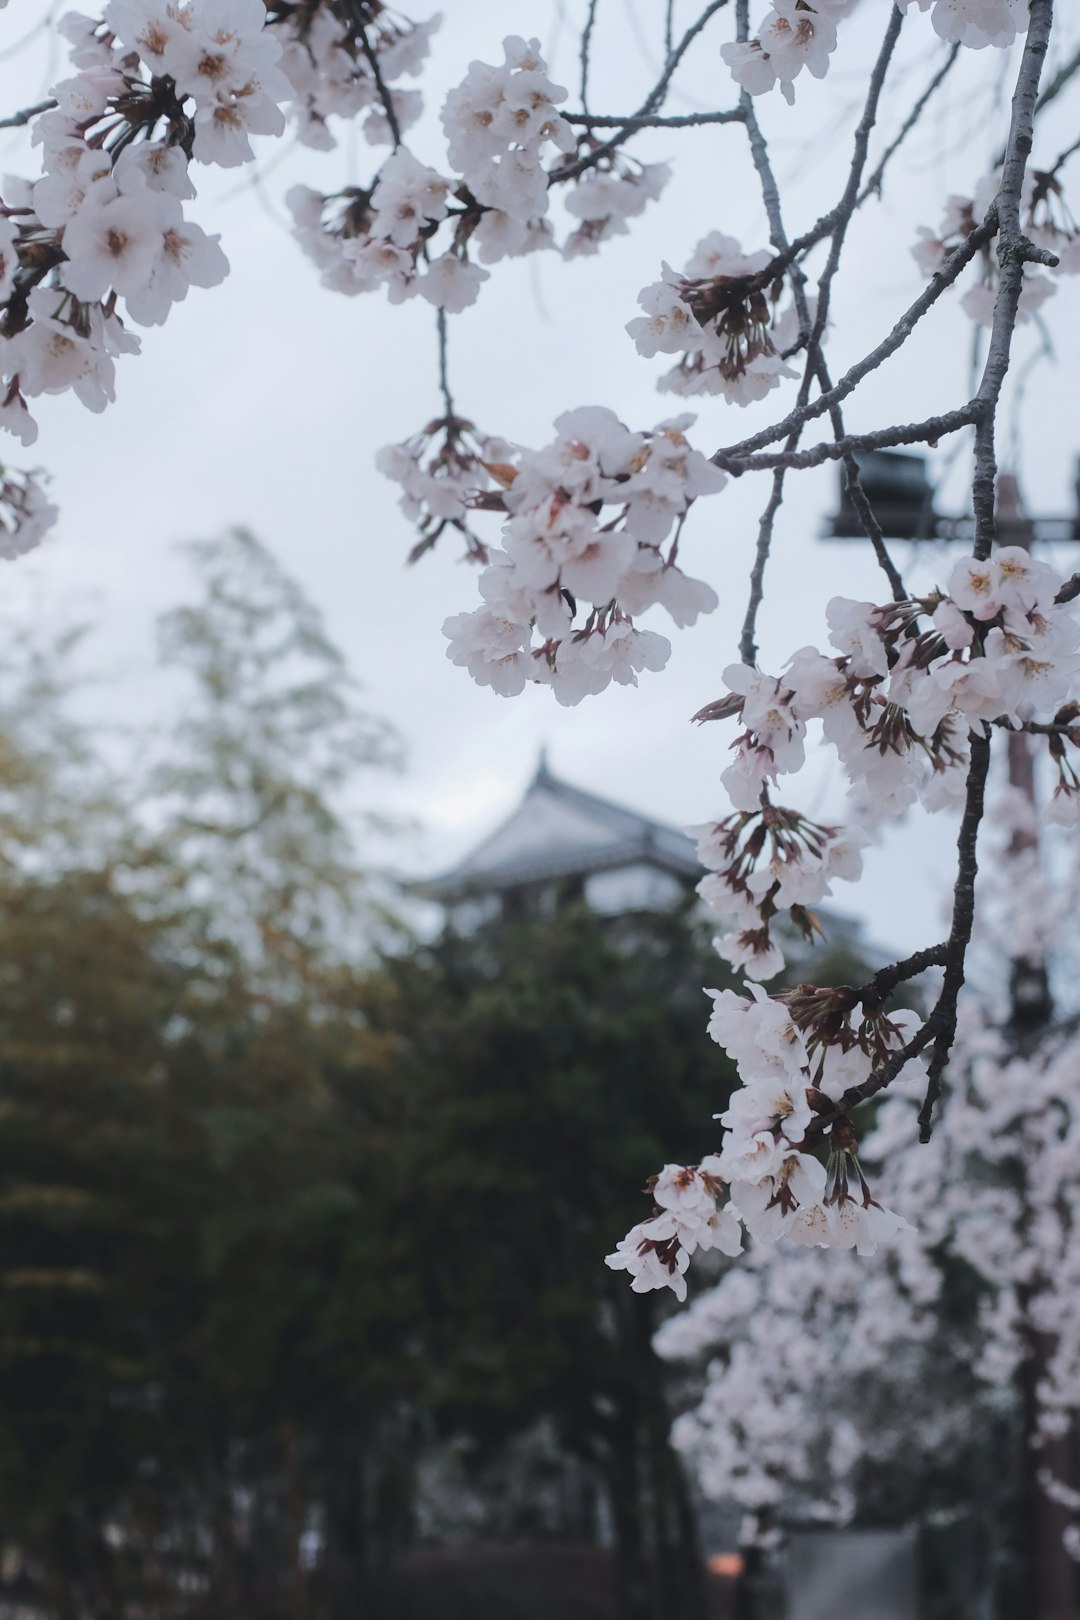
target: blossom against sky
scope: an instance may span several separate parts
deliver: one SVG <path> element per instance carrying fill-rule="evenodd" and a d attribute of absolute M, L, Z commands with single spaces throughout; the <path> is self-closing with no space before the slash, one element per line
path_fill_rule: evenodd
<path fill-rule="evenodd" d="M 373 469 L 375 451 L 413 436 L 439 408 L 434 312 L 422 298 L 392 309 L 381 299 L 344 299 L 323 288 L 295 241 L 283 197 L 297 183 L 325 193 L 372 174 L 379 157 L 348 135 L 334 153 L 257 143 L 256 171 L 201 172 L 198 204 L 184 206 L 207 238 L 219 234 L 232 271 L 220 286 L 193 289 L 162 331 L 143 332 L 143 354 L 117 359 L 117 402 L 98 418 L 66 396 L 39 402 L 42 436 L 33 454 L 55 474 L 49 494 L 62 511 L 57 539 L 4 574 L 11 603 L 46 613 L 90 597 L 104 662 L 118 678 L 106 706 L 134 719 L 168 713 L 169 698 L 143 682 L 154 614 L 185 590 L 184 567 L 168 543 L 241 521 L 256 529 L 315 597 L 376 705 L 399 724 L 411 747 L 411 773 L 391 793 L 427 827 L 423 841 L 397 858 L 433 868 L 447 863 L 514 800 L 544 740 L 565 775 L 681 825 L 714 815 L 728 756 L 711 728 L 692 729 L 688 717 L 720 692 L 720 674 L 733 655 L 765 481 L 742 478 L 692 513 L 680 543 L 680 565 L 720 597 L 711 619 L 674 635 L 667 672 L 562 711 L 547 691 L 528 690 L 509 704 L 446 662 L 441 622 L 475 603 L 474 566 L 442 547 L 408 571 L 402 561 L 414 538 L 395 503 L 400 490 Z M 598 253 L 565 263 L 543 253 L 497 266 L 476 306 L 450 318 L 450 374 L 458 406 L 486 432 L 531 446 L 549 444 L 554 419 L 571 405 L 606 405 L 632 427 L 659 423 L 671 409 L 653 390 L 662 368 L 642 361 L 624 327 L 643 318 L 638 295 L 662 282 L 662 261 L 685 266 L 711 231 L 735 238 L 749 254 L 766 247 L 767 231 L 743 149 L 721 129 L 639 136 L 634 152 L 649 165 L 679 157 L 663 196 Z M 960 72 L 891 176 L 884 198 L 857 221 L 834 301 L 837 359 L 861 354 L 923 283 L 914 258 L 881 253 L 882 225 L 905 243 L 938 221 L 950 193 L 972 193 L 990 158 L 979 133 L 976 79 Z M 779 519 L 775 588 L 761 625 L 763 668 L 787 656 L 836 591 L 823 566 L 842 558 L 844 595 L 872 600 L 878 583 L 865 545 L 818 540 L 823 512 L 835 501 L 832 472 L 802 475 Z M 859 100 L 872 7 L 846 19 L 825 81 L 800 74 L 796 108 L 772 96 L 764 113 L 800 227 L 839 189 L 832 133 Z M 491 9 L 474 1 L 453 7 L 442 26 L 423 117 L 409 143 L 437 173 L 448 155 L 437 107 L 475 60 L 498 61 L 504 28 L 542 40 L 550 78 L 576 92 L 576 37 L 556 7 L 529 0 L 492 28 Z M 919 828 L 870 860 L 865 902 L 873 936 L 902 945 L 923 936 L 948 870 L 949 830 Z M 1074 451 L 1066 381 L 1075 367 L 1076 323 L 1063 318 L 1073 289 L 1057 294 L 1051 359 L 1027 383 L 1060 402 L 1016 463 L 1033 507 L 1068 509 Z M 614 0 L 598 21 L 593 92 L 596 105 L 634 106 L 655 76 L 659 43 L 647 36 L 645 14 Z M 946 310 L 913 340 L 926 376 L 940 377 L 943 400 L 964 385 L 971 327 Z M 20 107 L 59 76 L 41 38 L 2 64 L 4 105 Z M 730 83 L 707 32 L 698 45 L 674 111 L 714 105 Z M 901 95 L 924 82 L 942 48 L 927 25 L 909 28 L 891 128 L 903 114 Z M 907 377 L 884 370 L 866 384 L 867 409 L 888 420 L 920 412 Z M 707 450 L 727 436 L 723 399 L 695 399 L 694 446 Z M 811 816 L 837 812 L 842 786 L 815 762 Z M 954 559 L 935 548 L 912 572 L 916 583 L 944 583 Z M 4 167 L 16 168 L 26 148 L 16 132 L 5 140 Z M 897 848 L 911 868 L 900 892 L 890 878 Z"/>

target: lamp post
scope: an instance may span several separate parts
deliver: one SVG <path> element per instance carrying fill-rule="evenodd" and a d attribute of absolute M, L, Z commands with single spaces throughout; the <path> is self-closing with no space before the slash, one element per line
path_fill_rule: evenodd
<path fill-rule="evenodd" d="M 916 541 L 961 541 L 970 543 L 974 534 L 974 518 L 969 515 L 944 515 L 935 511 L 934 492 L 928 473 L 928 457 L 918 453 L 878 450 L 855 453 L 862 488 L 886 539 Z M 1033 516 L 1025 513 L 1014 475 L 999 474 L 997 484 L 997 527 L 999 543 L 1029 546 L 1032 542 L 1073 541 L 1080 539 L 1080 461 L 1078 457 L 1074 482 L 1076 509 L 1073 514 Z M 838 505 L 825 530 L 826 538 L 858 540 L 866 538 L 849 495 L 846 476 L 841 466 L 838 476 Z"/>

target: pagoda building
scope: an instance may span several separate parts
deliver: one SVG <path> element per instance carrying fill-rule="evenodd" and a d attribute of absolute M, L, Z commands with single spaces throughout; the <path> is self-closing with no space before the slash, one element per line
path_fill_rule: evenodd
<path fill-rule="evenodd" d="M 503 917 L 551 915 L 563 905 L 582 900 L 597 913 L 615 916 L 670 909 L 684 899 L 704 873 L 691 840 L 682 832 L 556 777 L 544 753 L 518 807 L 452 869 L 416 885 L 413 891 L 444 906 L 450 925 L 460 931 Z"/>

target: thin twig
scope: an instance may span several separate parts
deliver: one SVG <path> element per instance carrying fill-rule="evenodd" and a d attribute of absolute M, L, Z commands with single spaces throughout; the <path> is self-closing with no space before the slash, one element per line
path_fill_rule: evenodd
<path fill-rule="evenodd" d="M 56 108 L 58 104 L 54 98 L 48 98 L 32 106 L 23 109 L 16 113 L 0 119 L 0 128 L 19 127 L 24 126 L 38 115 Z"/>
<path fill-rule="evenodd" d="M 1044 172 L 1051 178 L 1055 177 L 1068 160 L 1080 149 L 1080 137 L 1079 137 L 1061 152 L 1050 169 Z"/>
<path fill-rule="evenodd" d="M 903 21 L 903 13 L 894 7 L 891 11 L 884 38 L 872 75 L 863 114 L 856 130 L 851 164 L 845 189 L 835 211 L 836 219 L 828 258 L 818 284 L 818 307 L 808 346 L 823 393 L 828 393 L 831 381 L 821 346 L 828 319 L 832 282 L 838 270 L 847 230 L 858 206 L 861 180 L 867 157 L 870 135 L 875 124 L 880 96 Z M 843 458 L 849 497 L 890 585 L 894 600 L 904 600 L 906 593 L 902 579 L 887 550 L 882 529 L 863 490 L 859 468 L 853 451 L 847 451 Z M 846 436 L 844 420 L 839 403 L 835 402 L 828 408 L 835 440 L 842 443 Z"/>
<path fill-rule="evenodd" d="M 595 115 L 587 113 L 562 113 L 563 118 L 569 123 L 601 128 L 613 127 L 631 133 L 650 128 L 681 128 L 732 123 L 744 121 L 744 113 L 741 107 L 716 111 L 702 111 L 680 115 Z"/>
<path fill-rule="evenodd" d="M 985 789 L 991 754 L 990 736 L 973 732 L 970 740 L 971 758 L 966 787 L 965 805 L 957 842 L 957 876 L 943 988 L 929 1021 L 934 1027 L 934 1050 L 928 1070 L 927 1090 L 918 1118 L 921 1142 L 928 1142 L 932 1128 L 932 1113 L 941 1091 L 941 1078 L 956 1032 L 958 997 L 965 980 L 966 952 L 970 941 L 974 918 L 974 887 L 978 869 L 977 852 L 978 835 L 985 808 Z"/>
<path fill-rule="evenodd" d="M 866 1016 L 871 1016 L 880 1009 L 900 984 L 920 975 L 930 967 L 945 965 L 949 950 L 949 941 L 943 941 L 933 946 L 927 947 L 898 962 L 891 964 L 880 970 L 860 988 L 857 994 Z"/>
<path fill-rule="evenodd" d="M 794 427 L 826 414 L 833 403 L 838 403 L 851 394 L 862 380 L 881 365 L 907 341 L 919 320 L 928 312 L 993 235 L 996 223 L 989 218 L 979 226 L 953 251 L 940 271 L 935 274 L 926 288 L 896 323 L 884 340 L 852 367 L 825 393 L 804 405 L 796 407 L 781 421 L 715 453 L 712 459 L 726 470 L 741 472 L 751 465 L 774 465 L 763 460 L 751 464 L 746 458 L 750 453 L 786 437 Z M 934 436 L 920 429 L 909 438 L 878 442 L 914 442 Z M 952 412 L 930 420 L 942 422 L 942 432 L 954 430 L 948 425 L 958 413 Z M 972 420 L 971 407 L 965 406 L 963 426 Z"/>
<path fill-rule="evenodd" d="M 772 470 L 783 465 L 790 470 L 811 468 L 832 460 L 843 460 L 849 452 L 888 448 L 909 444 L 927 443 L 934 447 L 941 438 L 975 423 L 978 410 L 972 401 L 963 406 L 917 423 L 902 424 L 858 434 L 849 433 L 839 440 L 822 442 L 806 450 L 789 452 L 785 450 L 771 453 L 744 455 L 718 451 L 712 458 L 717 465 L 737 476 L 750 471 Z M 840 385 L 836 385 L 828 394 L 835 395 Z"/>
<path fill-rule="evenodd" d="M 384 110 L 391 133 L 395 150 L 402 145 L 402 134 L 391 92 L 383 77 L 376 52 L 369 42 L 365 29 L 361 25 L 356 32 L 362 52 L 370 67 L 380 101 Z"/>
<path fill-rule="evenodd" d="M 454 418 L 456 414 L 448 378 L 447 331 L 448 325 L 445 307 L 438 307 L 437 313 L 438 356 L 439 384 L 443 400 L 445 416 L 448 421 Z"/>
<path fill-rule="evenodd" d="M 677 67 L 691 45 L 713 16 L 728 4 L 730 0 L 710 0 L 704 11 L 686 31 L 669 56 L 661 76 L 640 107 L 609 141 L 602 143 L 570 165 L 557 169 L 550 177 L 550 184 L 562 183 L 576 178 L 619 147 L 622 141 L 634 132 L 634 121 L 646 118 L 662 105 Z"/>
<path fill-rule="evenodd" d="M 941 68 L 936 72 L 914 104 L 893 141 L 887 146 L 877 166 L 863 187 L 858 199 L 860 203 L 873 194 L 879 193 L 885 169 L 892 158 L 919 120 L 926 107 L 957 61 L 961 48 L 958 43 L 952 46 Z"/>
<path fill-rule="evenodd" d="M 580 50 L 580 84 L 579 91 L 582 108 L 586 116 L 584 121 L 588 122 L 588 86 L 590 67 L 591 42 L 599 0 L 589 0 L 586 18 L 582 31 Z"/>
<path fill-rule="evenodd" d="M 1063 604 L 1073 600 L 1080 595 L 1080 571 L 1072 575 L 1061 587 L 1055 597 L 1055 603 Z"/>
<path fill-rule="evenodd" d="M 1028 32 L 1014 92 L 1000 188 L 993 207 L 997 215 L 999 282 L 982 378 L 975 397 L 977 415 L 972 503 L 975 521 L 974 556 L 979 561 L 989 557 L 995 534 L 995 486 L 997 469 L 995 439 L 997 409 L 1009 363 L 1026 263 L 1044 256 L 1024 237 L 1020 216 L 1021 195 L 1031 149 L 1039 80 L 1048 47 L 1052 23 L 1053 0 L 1031 0 Z"/>
<path fill-rule="evenodd" d="M 904 16 L 893 7 L 872 75 L 862 116 L 856 130 L 852 158 L 843 195 L 833 213 L 836 222 L 829 257 L 818 285 L 818 309 L 811 327 L 801 271 L 792 270 L 793 292 L 801 330 L 808 331 L 806 365 L 796 405 L 797 410 L 807 402 L 812 381 L 816 376 L 824 392 L 829 390 L 830 380 L 821 345 L 827 322 L 831 284 L 839 265 L 847 227 L 856 208 L 860 182 L 880 96 Z M 784 482 L 788 461 L 778 461 L 769 498 L 760 519 L 747 606 L 740 638 L 740 658 L 751 667 L 756 661 L 756 622 L 764 594 L 764 576 L 771 548 L 776 515 L 783 500 Z M 747 133 L 769 223 L 772 243 L 784 256 L 789 253 L 778 188 L 765 141 L 750 96 L 744 90 L 741 101 L 746 117 Z M 853 501 L 898 601 L 906 594 L 899 574 L 888 555 L 882 532 L 863 491 L 854 454 L 849 451 L 844 458 Z M 843 417 L 836 402 L 829 408 L 837 442 L 845 438 Z M 782 455 L 786 458 L 795 452 L 802 429 L 801 422 L 790 432 Z M 748 25 L 748 8 L 744 0 L 738 0 L 738 33 L 745 36 Z"/>

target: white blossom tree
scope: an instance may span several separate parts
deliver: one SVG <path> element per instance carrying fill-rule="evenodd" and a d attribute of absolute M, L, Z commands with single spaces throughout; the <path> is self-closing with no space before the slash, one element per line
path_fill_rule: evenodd
<path fill-rule="evenodd" d="M 709 512 L 722 550 L 724 489 L 760 475 L 766 483 L 737 655 L 695 717 L 734 742 L 715 821 L 697 829 L 721 955 L 747 973 L 748 995 L 716 994 L 709 1031 L 737 1060 L 744 1083 L 721 1118 L 721 1150 L 697 1166 L 666 1166 L 653 1185 L 654 1210 L 609 1257 L 639 1288 L 685 1289 L 684 1271 L 697 1248 L 738 1252 L 743 1237 L 871 1252 L 927 1219 L 905 1177 L 925 1178 L 947 1147 L 926 1149 L 956 1031 L 974 921 L 977 859 L 992 752 L 1008 739 L 1037 742 L 1054 788 L 1045 816 L 1068 828 L 1080 821 L 1077 574 L 1068 579 L 999 533 L 995 500 L 1000 429 L 1024 322 L 1036 333 L 1069 309 L 1068 279 L 1080 270 L 1080 237 L 1065 202 L 1064 173 L 1080 142 L 1060 135 L 1080 63 L 1073 17 L 1049 0 L 862 0 L 863 20 L 880 37 L 869 61 L 848 50 L 857 0 L 712 0 L 694 10 L 670 0 L 652 18 L 663 67 L 634 111 L 595 109 L 591 89 L 601 0 L 581 5 L 578 108 L 549 76 L 539 42 L 508 33 L 482 62 L 448 64 L 440 150 L 419 155 L 408 146 L 439 18 L 406 19 L 377 0 L 107 0 L 99 16 L 69 13 L 56 24 L 71 62 L 47 98 L 0 121 L 28 133 L 25 174 L 5 181 L 0 216 L 0 426 L 31 446 L 41 397 L 70 390 L 93 411 L 114 397 L 115 365 L 193 289 L 212 289 L 227 273 L 222 247 L 193 218 L 200 166 L 234 168 L 253 159 L 252 138 L 284 135 L 323 149 L 357 119 L 372 148 L 390 148 L 332 196 L 299 185 L 287 194 L 298 240 L 331 292 L 425 300 L 436 312 L 441 410 L 409 439 L 377 454 L 418 532 L 413 557 L 454 535 L 474 565 L 479 602 L 447 617 L 448 658 L 505 698 L 536 682 L 570 705 L 664 667 L 670 642 L 640 619 L 659 610 L 684 629 L 717 606 L 717 590 L 680 567 L 683 527 Z M 692 414 L 628 426 L 608 404 L 568 401 L 548 445 L 527 449 L 460 414 L 451 387 L 450 320 L 478 300 L 501 262 L 538 251 L 576 258 L 647 222 L 672 166 L 638 161 L 634 141 L 647 130 L 748 144 L 769 238 L 746 245 L 725 232 L 722 198 L 703 203 L 700 243 L 679 269 L 656 246 L 656 276 L 621 320 L 642 357 L 668 356 L 661 391 L 724 404 L 724 443 L 691 445 Z M 762 989 L 784 966 L 775 923 L 786 916 L 808 935 L 835 880 L 858 880 L 863 847 L 906 812 L 958 814 L 955 888 L 946 935 L 858 985 Z M 950 76 L 975 61 L 998 83 L 966 195 L 941 198 L 939 226 L 908 220 L 882 257 L 912 249 L 927 284 L 875 343 L 833 375 L 847 314 L 837 282 L 855 218 L 887 193 L 896 158 Z M 850 601 L 840 591 L 777 675 L 757 666 L 779 505 L 804 468 L 842 466 L 850 500 L 882 569 L 881 600 Z M 945 565 L 940 587 L 911 592 L 861 482 L 859 454 L 902 445 L 945 446 L 969 462 L 967 555 Z M 862 108 L 831 144 L 840 175 L 813 218 L 791 219 L 771 151 L 800 131 L 792 105 L 802 72 L 822 78 L 836 58 L 860 78 Z M 973 382 L 927 374 L 920 420 L 850 424 L 845 413 L 865 411 L 860 386 L 883 367 L 903 368 L 916 327 L 970 320 L 977 335 Z M 54 516 L 39 473 L 4 467 L 0 550 L 14 558 L 39 542 Z M 818 726 L 850 787 L 848 825 L 820 824 L 800 804 L 808 729 Z M 856 1153 L 865 1115 L 894 1120 L 889 1166 L 872 1189 Z M 689 62 L 711 61 L 717 105 L 685 114 L 667 111 Z M 927 58 L 923 81 L 896 88 L 901 42 L 917 34 Z M 921 1103 L 877 1116 L 865 1106 L 895 1087 L 920 1087 Z M 930 992 L 924 1015 L 890 1011 L 892 993 L 908 983 Z M 1024 1128 L 1054 1129 L 1051 1101 L 1024 1095 Z M 736 423 L 744 408 L 764 423 L 747 434 Z"/>
<path fill-rule="evenodd" d="M 1075 949 L 1077 863 L 1061 848 L 1038 849 L 1031 797 L 1012 786 L 998 800 L 998 861 L 983 884 L 977 992 L 961 1010 L 939 1122 L 930 1143 L 914 1155 L 903 1152 L 919 1102 L 919 1085 L 901 1077 L 880 1106 L 863 1149 L 887 1196 L 911 1211 L 916 1221 L 869 1276 L 854 1254 L 779 1252 L 757 1244 L 688 1310 L 664 1324 L 657 1345 L 673 1362 L 705 1360 L 701 1400 L 676 1423 L 676 1440 L 694 1461 L 705 1494 L 742 1504 L 747 1541 L 766 1545 L 795 1523 L 848 1522 L 878 1478 L 889 1482 L 892 1510 L 925 1521 L 978 1508 L 1001 1556 L 986 1560 L 984 1591 L 963 1593 L 966 1602 L 1011 1588 L 1015 1611 L 1042 1618 L 1072 1613 L 1076 1578 L 1065 1555 L 1080 1556 L 1074 1428 L 1080 1405 L 1080 1292 L 1076 1273 L 1080 1220 L 1080 1040 L 1069 956 Z M 952 1495 L 926 1488 L 934 1474 L 946 1476 Z M 972 1459 L 982 1466 L 983 1485 L 972 1485 Z M 1056 1011 L 1050 987 L 1055 979 L 1061 987 Z M 1005 964 L 997 940 L 1011 942 Z"/>

